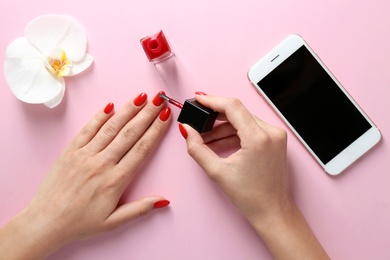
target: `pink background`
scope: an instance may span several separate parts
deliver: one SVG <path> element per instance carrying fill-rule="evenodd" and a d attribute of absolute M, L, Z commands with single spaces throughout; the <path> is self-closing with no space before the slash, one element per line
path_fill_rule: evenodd
<path fill-rule="evenodd" d="M 390 41 L 389 0 L 364 1 L 260 0 L 233 1 L 219 0 L 182 1 L 134 0 L 100 1 L 0 0 L 0 70 L 2 71 L 6 46 L 14 39 L 23 35 L 24 26 L 36 16 L 55 13 L 73 16 L 82 23 L 88 36 L 88 51 L 95 59 L 93 66 L 83 74 L 67 80 L 66 96 L 60 106 L 52 110 L 40 105 L 24 104 L 15 98 L 6 84 L 2 72 L 0 78 L 0 159 L 0 225 L 4 224 L 27 204 L 57 156 L 95 112 L 112 100 L 118 108 L 143 90 L 151 97 L 162 89 L 180 101 L 192 97 L 197 90 L 216 95 L 239 97 L 253 113 L 271 124 L 286 127 L 268 107 L 249 83 L 246 75 L 249 68 L 268 51 L 290 33 L 300 33 L 381 130 L 383 137 L 381 143 L 356 164 L 338 177 L 330 177 L 322 170 L 289 131 L 288 152 L 289 168 L 293 196 L 319 240 L 333 259 L 390 259 L 390 253 L 390 154 L 387 136 L 390 132 L 389 104 L 390 100 Z M 154 154 L 132 184 L 127 195 L 128 201 L 150 194 L 162 194 L 171 201 L 170 207 L 133 222 L 115 231 L 90 240 L 71 244 L 54 254 L 51 259 L 272 259 L 261 240 L 217 188 L 186 153 L 185 144 L 173 119 L 171 127 Z M 139 43 L 142 37 L 157 32 L 160 28 L 164 30 L 176 54 L 177 76 L 166 75 L 162 78 L 153 65 L 149 63 Z M 173 117 L 177 117 L 179 111 L 173 107 Z"/>

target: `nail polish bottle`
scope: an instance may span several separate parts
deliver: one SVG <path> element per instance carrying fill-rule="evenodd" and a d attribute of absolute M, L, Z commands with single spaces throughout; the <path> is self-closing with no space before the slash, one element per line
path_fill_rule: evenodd
<path fill-rule="evenodd" d="M 218 115 L 218 112 L 206 107 L 201 104 L 194 98 L 185 100 L 183 107 L 181 111 L 177 120 L 178 122 L 187 124 L 191 126 L 200 133 L 208 132 L 212 129 L 215 121 Z"/>
<path fill-rule="evenodd" d="M 160 92 L 159 96 L 167 101 L 172 104 L 181 109 L 181 111 L 177 120 L 178 122 L 188 124 L 200 133 L 208 132 L 212 129 L 216 119 L 218 115 L 218 112 L 206 107 L 201 104 L 194 98 L 185 100 L 184 104 L 181 103 L 167 96 L 166 96 L 164 92 Z"/>
<path fill-rule="evenodd" d="M 145 37 L 140 40 L 142 46 L 150 62 L 152 62 L 156 64 L 169 58 L 173 56 L 174 54 L 162 30 L 159 31 L 159 32 L 153 35 Z"/>

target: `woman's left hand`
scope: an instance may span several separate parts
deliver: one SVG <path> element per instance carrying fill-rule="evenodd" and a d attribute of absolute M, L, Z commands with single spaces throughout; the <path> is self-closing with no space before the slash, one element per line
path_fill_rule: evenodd
<path fill-rule="evenodd" d="M 114 112 L 112 103 L 108 104 L 104 110 L 99 111 L 81 131 L 53 165 L 49 173 L 40 186 L 36 194 L 27 208 L 20 213 L 6 226 L 0 230 L 0 240 L 6 237 L 0 245 L 0 249 L 4 249 L 11 254 L 7 259 L 17 259 L 18 255 L 12 255 L 18 252 L 20 257 L 27 256 L 31 259 L 42 258 L 70 242 L 76 240 L 85 239 L 116 228 L 127 222 L 151 212 L 155 208 L 167 206 L 170 202 L 161 196 L 151 196 L 122 205 L 118 205 L 123 193 L 140 167 L 146 159 L 167 129 L 171 111 L 157 95 L 151 102 L 147 102 L 146 93 L 142 93 L 117 113 Z M 17 246 L 12 254 L 12 245 Z"/>

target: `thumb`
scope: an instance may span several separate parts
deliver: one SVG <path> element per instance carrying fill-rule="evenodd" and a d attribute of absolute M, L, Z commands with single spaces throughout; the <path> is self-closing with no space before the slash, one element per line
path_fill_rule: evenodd
<path fill-rule="evenodd" d="M 134 220 L 138 218 L 146 215 L 153 211 L 154 209 L 163 208 L 169 205 L 171 203 L 162 196 L 150 196 L 128 203 L 122 205 L 112 212 L 110 216 L 106 219 L 105 223 L 108 230 L 114 229 L 130 221 Z"/>
<path fill-rule="evenodd" d="M 184 124 L 180 124 L 179 127 L 181 133 L 186 140 L 188 154 L 192 157 L 207 174 L 211 177 L 217 172 L 218 163 L 220 159 L 218 155 L 207 146 L 204 142 L 202 136 L 198 132 L 188 125 Z"/>

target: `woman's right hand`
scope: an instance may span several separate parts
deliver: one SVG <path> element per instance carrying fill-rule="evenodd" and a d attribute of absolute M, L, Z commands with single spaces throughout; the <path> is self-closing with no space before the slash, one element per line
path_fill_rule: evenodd
<path fill-rule="evenodd" d="M 186 139 L 188 152 L 210 177 L 224 192 L 232 202 L 248 220 L 265 242 L 275 258 L 297 258 L 301 259 L 310 256 L 321 259 L 328 257 L 311 231 L 299 210 L 295 205 L 290 196 L 286 162 L 287 134 L 283 129 L 269 125 L 250 113 L 238 99 L 230 98 L 214 97 L 206 95 L 196 95 L 197 101 L 221 114 L 218 119 L 225 122 L 216 126 L 209 132 L 201 135 L 188 125 L 179 125 L 180 131 Z M 221 157 L 215 152 L 232 147 L 239 147 L 236 151 L 226 158 Z"/>
<path fill-rule="evenodd" d="M 286 168 L 286 144 L 287 136 L 285 130 L 267 124 L 250 113 L 238 99 L 216 97 L 197 95 L 197 100 L 206 106 L 220 113 L 218 119 L 224 122 L 201 136 L 190 127 L 186 125 L 181 126 L 181 130 L 185 129 L 188 133 L 187 142 L 188 152 L 203 169 L 222 189 L 234 204 L 250 221 L 258 216 L 264 216 L 271 213 L 281 211 L 280 207 L 290 207 L 291 201 L 289 194 L 288 179 Z M 240 148 L 226 158 L 219 157 L 216 152 L 234 146 Z"/>

